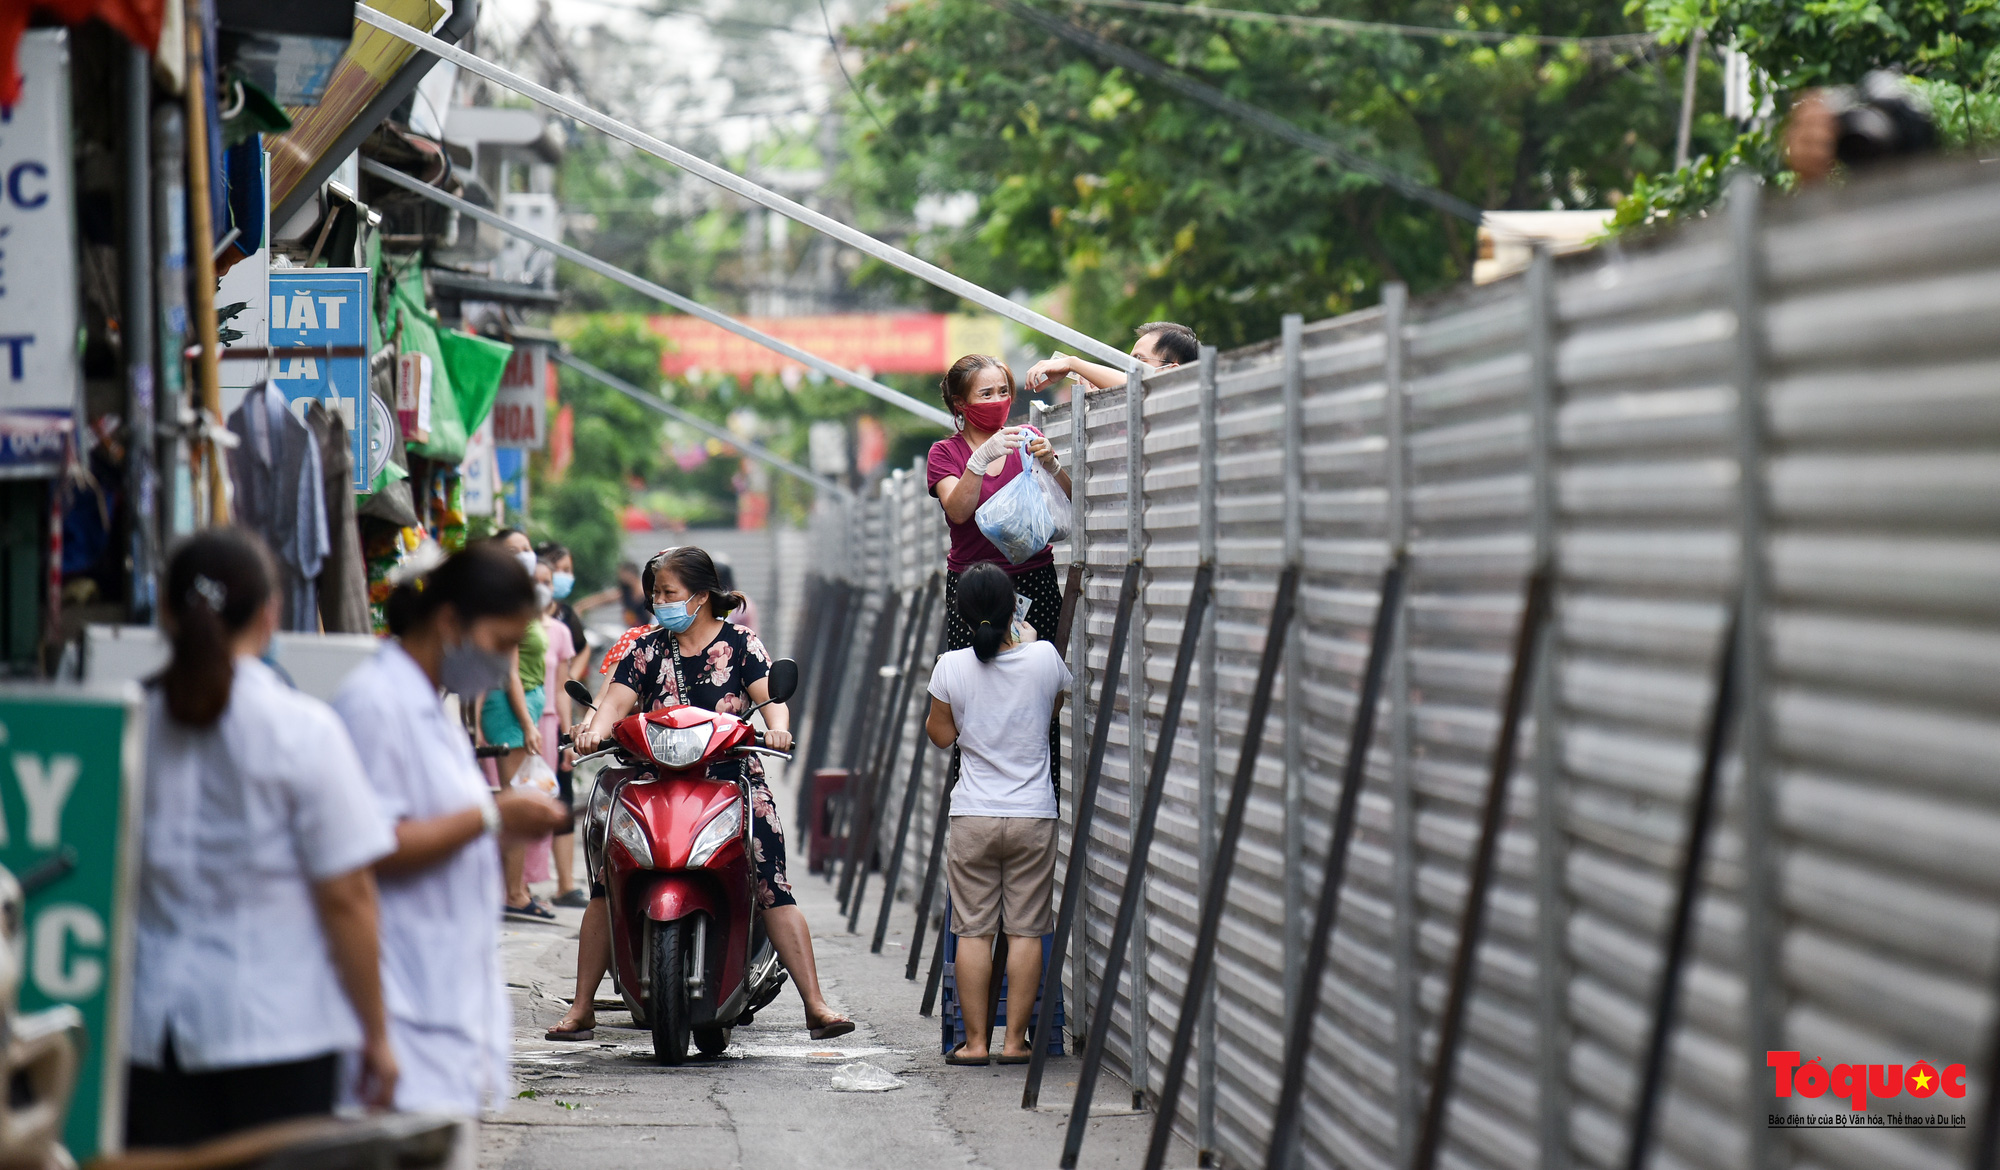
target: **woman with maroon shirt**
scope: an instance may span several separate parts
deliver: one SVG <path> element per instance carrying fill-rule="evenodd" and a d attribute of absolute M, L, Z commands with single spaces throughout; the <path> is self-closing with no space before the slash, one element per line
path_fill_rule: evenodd
<path fill-rule="evenodd" d="M 1016 390 L 1010 369 L 997 358 L 974 354 L 958 359 L 943 378 L 942 397 L 960 429 L 952 436 L 933 444 L 928 456 L 927 479 L 930 491 L 942 504 L 950 531 L 945 599 L 947 651 L 972 645 L 972 631 L 958 612 L 957 587 L 960 575 L 979 563 L 993 563 L 1010 575 L 1016 593 L 1031 600 L 1027 621 L 1042 638 L 1054 636 L 1062 601 L 1051 549 L 1045 548 L 1019 564 L 1013 564 L 983 535 L 973 517 L 980 505 L 1024 470 L 1017 452 L 1023 447 L 1053 475 L 1067 495 L 1072 485 L 1047 438 L 1006 424 Z M 1060 758 L 1058 723 L 1050 720 L 1051 765 Z"/>

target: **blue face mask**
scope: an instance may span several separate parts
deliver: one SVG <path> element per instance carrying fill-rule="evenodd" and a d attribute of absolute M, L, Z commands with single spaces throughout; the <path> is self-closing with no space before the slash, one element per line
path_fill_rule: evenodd
<path fill-rule="evenodd" d="M 572 592 L 575 580 L 574 574 L 570 572 L 553 572 L 551 584 L 554 598 L 558 600 L 566 599 Z"/>
<path fill-rule="evenodd" d="M 683 632 L 691 627 L 695 619 L 695 612 L 690 610 L 688 600 L 669 603 L 656 603 L 653 608 L 653 614 L 657 625 L 673 633 Z"/>

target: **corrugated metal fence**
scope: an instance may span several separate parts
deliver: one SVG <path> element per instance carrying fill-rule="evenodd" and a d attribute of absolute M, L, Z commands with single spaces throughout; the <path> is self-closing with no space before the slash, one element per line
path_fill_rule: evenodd
<path fill-rule="evenodd" d="M 1948 1167 L 1968 1164 L 1974 1129 L 1768 1126 L 1770 1112 L 1850 1113 L 1836 1098 L 1773 1100 L 1768 1048 L 1834 1063 L 1968 1064 L 1968 1093 L 1873 1102 L 1869 1115 L 1983 1112 L 2000 932 L 2000 182 L 1949 168 L 1780 203 L 1754 192 L 1653 247 L 1613 248 L 1437 302 L 1385 304 L 1146 379 L 1136 422 L 1124 388 L 1096 392 L 1044 420 L 1076 479 L 1080 537 L 1057 555 L 1089 566 L 1070 653 L 1086 708 L 1107 668 L 1129 672 L 1115 712 L 1086 711 L 1065 731 L 1067 816 L 1073 817 L 1089 720 L 1112 718 L 1067 1017 L 1080 1028 L 1099 987 L 1128 857 L 1132 778 L 1145 776 L 1196 564 L 1214 559 L 1218 590 L 1166 789 L 1137 935 L 1108 1040 L 1117 1071 L 1156 1091 L 1182 1001 L 1203 883 L 1281 567 L 1299 562 L 1304 583 L 1220 938 L 1212 1012 L 1177 1120 L 1187 1138 L 1228 1166 L 1262 1166 L 1303 952 L 1383 569 L 1399 547 L 1411 568 L 1320 1006 L 1304 1109 L 1304 1161 L 1312 1166 L 1404 1167 L 1416 1142 L 1528 571 L 1546 557 L 1557 595 L 1500 847 L 1440 1164 L 1456 1167 L 1621 1167 L 1728 612 L 1742 605 L 1744 697 L 1694 928 L 1652 1166 Z M 819 533 L 819 567 L 901 607 L 942 560 L 943 524 L 917 467 Z M 1133 556 L 1146 566 L 1130 662 L 1105 661 L 1119 574 Z M 920 880 L 944 764 L 933 752 L 901 879 L 906 893 Z"/>

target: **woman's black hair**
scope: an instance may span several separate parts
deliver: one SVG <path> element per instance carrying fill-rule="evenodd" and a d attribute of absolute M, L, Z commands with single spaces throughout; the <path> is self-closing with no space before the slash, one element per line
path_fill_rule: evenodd
<path fill-rule="evenodd" d="M 538 560 L 554 565 L 570 555 L 570 551 L 565 545 L 552 541 L 544 543 L 535 550 Z"/>
<path fill-rule="evenodd" d="M 972 648 L 980 662 L 990 662 L 996 657 L 1010 630 L 1015 613 L 1016 595 L 1011 578 L 996 565 L 989 562 L 976 565 L 959 576 L 956 593 L 960 615 L 972 629 Z"/>
<path fill-rule="evenodd" d="M 941 398 L 948 411 L 955 416 L 960 415 L 969 400 L 974 381 L 983 370 L 997 369 L 1004 373 L 1010 399 L 1017 391 L 1011 368 L 998 358 L 981 354 L 968 354 L 955 361 L 941 380 L 940 387 Z"/>
<path fill-rule="evenodd" d="M 535 582 L 513 553 L 496 543 L 480 542 L 466 547 L 422 575 L 397 586 L 383 605 L 390 633 L 401 636 L 418 628 L 448 605 L 465 621 L 492 616 L 512 616 L 536 609 Z"/>
<path fill-rule="evenodd" d="M 713 616 L 721 618 L 744 604 L 745 598 L 740 593 L 724 588 L 712 557 L 703 549 L 692 545 L 674 547 L 662 551 L 648 561 L 642 573 L 642 587 L 650 605 L 654 593 L 656 572 L 665 572 L 677 579 L 691 594 L 708 593 Z"/>
<path fill-rule="evenodd" d="M 234 527 L 199 532 L 182 543 L 169 560 L 162 601 L 173 627 L 171 659 L 152 681 L 160 686 L 168 715 L 177 723 L 198 728 L 213 727 L 228 706 L 235 673 L 230 639 L 248 627 L 273 594 L 273 573 L 267 549 L 254 534 Z"/>

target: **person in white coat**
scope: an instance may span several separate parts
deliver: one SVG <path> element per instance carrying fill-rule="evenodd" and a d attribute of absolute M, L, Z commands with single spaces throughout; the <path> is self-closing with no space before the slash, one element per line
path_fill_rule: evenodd
<path fill-rule="evenodd" d="M 395 830 L 395 850 L 376 865 L 381 892 L 382 972 L 392 1039 L 403 1070 L 393 1101 L 399 1110 L 453 1114 L 465 1119 L 454 1164 L 473 1165 L 476 1154 L 473 1123 L 481 1109 L 497 1107 L 507 1094 L 512 1017 L 498 952 L 502 893 L 498 834 L 532 836 L 550 832 L 568 813 L 544 794 L 510 790 L 495 797 L 484 780 L 465 731 L 447 713 L 439 692 L 469 696 L 500 687 L 529 623 L 537 618 L 534 582 L 513 556 L 480 544 L 399 585 L 385 605 L 392 638 L 345 681 L 333 704 L 353 736 L 367 774 Z"/>
<path fill-rule="evenodd" d="M 130 1147 L 189 1145 L 267 1123 L 331 1113 L 340 1097 L 342 1064 L 357 1054 L 359 1078 L 348 1090 L 366 1104 L 386 1107 L 397 1087 L 397 1068 L 387 1031 L 378 963 L 376 888 L 371 866 L 396 845 L 343 725 L 326 704 L 292 690 L 260 659 L 280 621 L 282 603 L 268 551 L 248 532 L 223 528 L 193 535 L 174 552 L 166 572 L 161 610 L 173 657 L 146 690 L 146 776 L 138 884 L 126 1137 Z"/>

